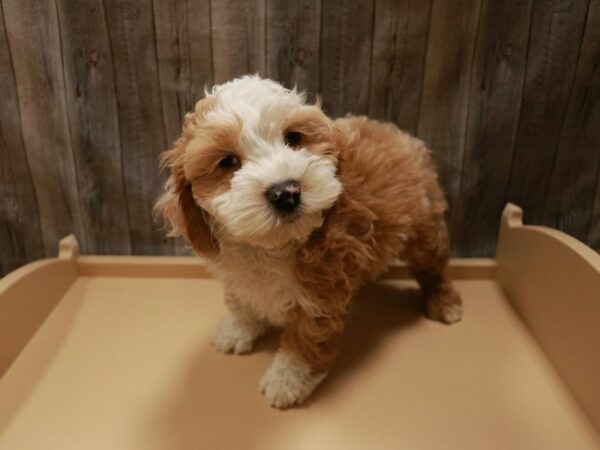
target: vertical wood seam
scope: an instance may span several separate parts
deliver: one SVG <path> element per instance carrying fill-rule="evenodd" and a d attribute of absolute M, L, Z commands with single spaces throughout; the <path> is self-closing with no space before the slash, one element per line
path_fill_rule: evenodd
<path fill-rule="evenodd" d="M 245 16 L 244 19 L 244 33 L 245 41 L 244 39 L 245 59 L 245 65 L 244 74 L 248 74 L 252 66 L 252 57 L 251 52 L 249 49 L 250 31 L 256 31 L 254 26 L 252 26 L 252 30 L 249 28 L 248 23 L 249 18 L 246 16 L 250 16 L 251 12 L 249 10 L 248 2 L 244 2 L 244 8 L 243 12 Z M 239 76 L 239 73 L 233 76 Z M 255 40 L 254 44 L 257 42 Z"/>
<path fill-rule="evenodd" d="M 63 82 L 63 90 L 62 95 L 65 105 L 66 121 L 68 136 L 68 141 L 72 157 L 73 168 L 75 179 L 75 196 L 79 205 L 72 205 L 75 209 L 79 209 L 82 203 L 80 188 L 80 177 L 78 172 L 77 164 L 78 156 L 74 150 L 70 116 L 69 109 L 69 102 L 67 96 L 66 76 L 61 23 L 60 18 L 59 9 L 55 0 L 52 3 L 56 17 L 60 55 L 61 71 Z M 76 216 L 80 211 L 71 210 L 72 222 L 71 226 L 76 230 L 79 228 L 83 236 L 78 236 L 79 242 L 83 244 L 84 251 L 88 246 L 88 241 L 87 231 L 82 220 L 79 225 Z"/>
<path fill-rule="evenodd" d="M 320 99 L 321 79 L 321 52 L 322 30 L 322 8 L 323 0 L 317 0 L 318 4 L 319 16 L 319 21 L 318 28 L 319 32 L 318 43 L 319 41 L 318 50 L 318 57 L 317 55 L 318 64 L 316 72 L 317 80 L 316 84 L 317 88 L 316 87 L 317 92 L 313 92 L 314 96 L 315 103 L 318 98 Z"/>
<path fill-rule="evenodd" d="M 157 30 L 156 17 L 155 4 L 153 0 L 151 4 L 152 18 L 152 22 L 154 33 L 155 63 L 157 71 L 158 92 L 162 93 L 162 84 L 159 67 L 160 67 L 158 56 L 159 52 L 157 38 L 158 34 Z M 165 138 L 167 134 L 166 117 L 164 113 L 162 95 L 159 95 L 159 102 L 162 120 L 163 126 L 165 130 Z M 170 145 L 167 141 L 167 147 Z"/>
<path fill-rule="evenodd" d="M 125 88 L 127 91 L 131 91 L 131 86 L 135 79 L 134 71 L 132 67 L 130 46 L 128 42 L 129 39 L 127 30 L 125 14 L 123 16 L 118 18 L 118 22 L 117 26 L 121 26 L 123 29 L 123 41 L 125 56 L 125 69 L 128 75 Z M 140 140 L 140 128 L 133 122 L 131 126 L 136 144 L 139 144 Z M 128 192 L 128 186 L 126 182 L 124 185 L 124 190 L 128 207 L 130 202 L 129 199 L 130 192 Z M 130 226 L 130 239 L 132 243 L 132 253 L 133 251 L 133 245 L 134 241 L 133 230 Z M 122 162 L 123 168 L 125 168 L 125 162 L 122 157 Z M 117 98 L 119 97 L 117 84 L 116 91 Z M 116 12 L 122 12 L 122 5 L 118 5 L 121 10 Z M 121 132 L 119 138 L 122 143 L 122 137 Z M 133 89 L 136 93 L 137 93 L 137 89 Z M 124 177 L 126 171 L 124 170 Z"/>
<path fill-rule="evenodd" d="M 152 22 L 154 34 L 154 40 L 155 59 L 154 57 L 155 63 L 157 76 L 158 92 L 161 93 L 162 91 L 162 86 L 159 67 L 160 67 L 158 56 L 159 52 L 157 42 L 157 32 L 155 16 L 154 1 L 152 1 L 152 5 L 151 9 L 152 15 Z M 167 139 L 167 132 L 166 121 L 164 111 L 162 95 L 158 95 L 158 98 L 164 131 L 165 139 Z M 168 142 L 163 144 L 163 148 L 169 146 Z"/>
<path fill-rule="evenodd" d="M 319 21 L 320 19 L 319 30 L 320 35 L 319 38 L 319 57 L 318 78 L 319 76 L 318 85 L 318 94 L 320 99 L 322 91 L 322 73 L 321 73 L 323 65 L 323 49 L 322 51 L 323 43 L 323 21 L 324 23 L 323 16 L 324 4 L 326 0 L 321 0 L 320 4 L 320 8 Z"/>
<path fill-rule="evenodd" d="M 193 59 L 191 37 L 190 39 L 191 31 L 190 22 L 191 14 L 189 13 L 190 9 L 190 5 L 189 0 L 185 0 L 186 11 L 188 12 L 186 19 L 186 24 L 188 32 L 188 38 L 186 43 L 187 51 L 187 63 L 190 69 L 188 92 L 186 92 L 186 97 L 191 96 L 192 92 L 194 92 L 193 86 L 195 86 L 194 78 L 193 65 L 192 63 Z M 163 109 L 163 117 L 165 117 L 165 136 L 167 140 L 167 148 L 170 148 L 172 144 L 169 140 L 167 133 L 166 116 Z M 157 69 L 160 81 L 160 67 L 157 61 Z M 158 60 L 158 47 L 156 44 L 156 56 Z M 162 98 L 162 87 L 158 86 L 161 93 L 161 100 Z M 194 108 L 195 106 L 195 102 L 199 99 L 193 98 Z M 153 14 L 155 14 L 154 7 L 153 8 Z M 183 121 L 184 117 L 179 117 Z M 161 109 L 162 107 L 162 99 L 161 101 Z M 212 64 L 212 57 L 211 59 L 211 66 Z M 157 34 L 157 28 L 155 32 Z M 210 30 L 211 34 L 212 30 Z"/>
<path fill-rule="evenodd" d="M 371 29 L 371 38 L 369 54 L 369 67 L 367 81 L 367 89 L 366 108 L 365 115 L 369 114 L 370 101 L 371 93 L 371 83 L 372 75 L 373 55 L 375 36 L 375 27 L 377 4 L 377 0 L 372 0 L 372 6 Z"/>
<path fill-rule="evenodd" d="M 156 18 L 156 13 L 154 5 L 154 1 L 151 1 L 151 7 L 152 19 L 155 56 L 156 78 L 158 86 L 158 99 L 164 132 L 164 137 L 167 142 L 163 142 L 163 151 L 169 148 L 171 144 L 168 140 L 168 134 L 166 122 L 166 117 L 163 103 L 161 73 L 159 61 L 158 36 Z M 172 239 L 167 239 L 164 244 L 167 248 L 168 253 L 175 256 L 175 241 Z M 161 173 L 159 169 L 159 161 L 155 160 L 156 169 L 155 178 L 159 178 Z M 156 227 L 156 219 L 152 213 L 152 225 Z M 153 204 L 155 203 L 156 199 L 146 199 Z M 115 87 L 115 96 L 116 94 L 116 85 Z M 132 246 L 131 250 L 133 250 L 133 242 Z M 189 37 L 188 39 L 188 46 L 189 44 Z"/>
<path fill-rule="evenodd" d="M 436 0 L 431 0 L 428 22 L 427 27 L 427 34 L 423 54 L 420 89 L 418 105 L 416 113 L 417 122 L 415 128 L 415 132 L 416 136 L 420 136 L 420 123 L 421 125 L 420 117 L 423 99 L 424 81 L 427 68 L 427 57 L 429 50 L 429 40 L 431 32 L 433 11 Z"/>
<path fill-rule="evenodd" d="M 269 0 L 263 0 L 264 4 L 264 13 L 263 17 L 264 25 L 263 23 L 264 31 L 264 39 L 263 43 L 265 51 L 264 52 L 264 59 L 263 63 L 264 69 L 264 73 L 261 75 L 268 78 L 268 28 L 269 30 L 268 23 L 268 14 Z"/>
<path fill-rule="evenodd" d="M 129 208 L 129 203 L 128 199 L 125 169 L 125 152 L 123 151 L 121 125 L 121 113 L 118 105 L 119 101 L 115 59 L 113 45 L 113 41 L 111 37 L 110 28 L 108 22 L 108 18 L 106 4 L 106 0 L 101 0 L 105 24 L 112 63 L 113 71 L 113 81 L 115 88 L 116 114 L 117 114 L 117 127 L 119 146 L 121 150 L 120 155 L 121 174 L 123 190 L 125 211 L 127 217 L 130 247 L 129 252 L 132 253 L 133 249 L 133 240 L 131 222 L 131 216 Z"/>
<path fill-rule="evenodd" d="M 210 38 L 210 53 L 212 73 L 212 84 L 211 89 L 215 85 L 216 81 L 215 71 L 214 50 L 213 22 L 213 15 L 212 0 L 208 0 L 209 10 L 209 16 Z M 206 91 L 206 85 L 205 88 Z"/>
<path fill-rule="evenodd" d="M 457 204 L 453 206 L 455 210 L 463 208 L 461 200 L 464 196 L 463 187 L 465 183 L 465 163 L 467 159 L 465 156 L 469 147 L 470 141 L 469 143 L 470 129 L 469 124 L 472 119 L 471 102 L 471 98 L 475 61 L 475 57 L 478 49 L 481 27 L 482 11 L 487 0 L 480 0 L 476 29 L 473 42 L 473 47 L 470 60 L 469 77 L 466 99 L 466 110 L 465 127 L 463 137 L 463 143 L 461 167 L 461 171 L 458 191 Z M 454 226 L 457 220 L 459 220 L 458 214 L 453 214 L 453 223 L 450 224 L 451 236 L 453 231 Z"/>
<path fill-rule="evenodd" d="M 408 4 L 409 11 L 406 18 L 405 27 L 402 38 L 397 32 L 397 26 L 394 31 L 395 36 L 394 43 L 394 52 L 396 53 L 398 46 L 398 40 L 402 39 L 402 58 L 400 66 L 404 72 L 407 68 L 408 52 L 408 45 L 411 27 L 411 18 L 415 18 L 413 17 L 410 0 Z M 395 115 L 392 115 L 393 109 L 391 106 L 389 109 L 389 120 L 391 120 L 398 125 L 400 121 L 400 116 L 398 111 Z M 422 91 L 422 77 L 419 83 L 419 98 Z M 392 64 L 393 68 L 392 71 L 396 71 L 396 63 L 395 58 Z M 387 104 L 384 108 L 384 114 L 388 117 Z M 416 122 L 414 125 L 415 128 L 411 129 L 411 133 L 416 132 Z M 403 94 L 401 98 L 404 100 L 406 94 Z M 417 108 L 420 106 L 417 102 Z M 405 75 L 403 73 L 403 80 Z"/>
<path fill-rule="evenodd" d="M 527 79 L 527 69 L 529 61 L 529 52 L 531 40 L 533 20 L 535 5 L 534 0 L 531 2 L 527 44 L 526 42 L 521 92 L 521 100 L 519 108 L 517 112 L 510 153 L 511 157 L 510 167 L 504 194 L 504 203 L 508 203 L 510 190 L 511 181 L 513 177 L 515 162 L 515 153 L 518 134 L 521 117 L 525 100 L 525 91 Z"/>

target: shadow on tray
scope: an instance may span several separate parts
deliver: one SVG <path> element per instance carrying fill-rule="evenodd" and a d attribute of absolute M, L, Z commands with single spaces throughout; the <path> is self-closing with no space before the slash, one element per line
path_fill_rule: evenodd
<path fill-rule="evenodd" d="M 375 355 L 378 348 L 390 334 L 395 334 L 423 319 L 420 302 L 420 294 L 417 288 L 405 285 L 399 287 L 390 283 L 377 283 L 366 287 L 355 301 L 343 341 L 342 350 L 329 375 L 303 406 L 282 412 L 269 407 L 258 391 L 258 383 L 278 346 L 279 332 L 275 331 L 269 332 L 257 345 L 253 353 L 242 356 L 219 355 L 211 346 L 202 346 L 189 371 L 183 377 L 177 390 L 160 410 L 159 423 L 155 431 L 159 433 L 159 449 L 179 450 L 233 448 L 243 442 L 246 449 L 263 447 L 270 434 L 292 422 L 297 414 L 306 414 L 307 410 L 327 401 L 327 397 L 333 394 L 343 381 L 349 378 Z"/>

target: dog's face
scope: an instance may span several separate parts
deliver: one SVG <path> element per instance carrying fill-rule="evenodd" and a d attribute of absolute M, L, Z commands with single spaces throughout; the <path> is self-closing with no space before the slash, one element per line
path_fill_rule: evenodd
<path fill-rule="evenodd" d="M 332 206 L 342 189 L 336 174 L 337 154 L 333 121 L 327 118 L 318 106 L 306 104 L 304 95 L 286 89 L 272 81 L 253 76 L 237 79 L 214 88 L 196 106 L 194 113 L 187 115 L 183 135 L 176 148 L 165 153 L 164 162 L 172 170 L 166 193 L 156 205 L 172 224 L 176 233 L 183 234 L 193 245 L 196 233 L 208 233 L 198 228 L 208 226 L 209 236 L 202 236 L 203 245 L 194 245 L 197 251 L 206 251 L 197 247 L 207 246 L 205 240 L 228 239 L 266 248 L 279 248 L 292 241 L 305 239 L 313 230 L 322 224 L 324 211 Z"/>

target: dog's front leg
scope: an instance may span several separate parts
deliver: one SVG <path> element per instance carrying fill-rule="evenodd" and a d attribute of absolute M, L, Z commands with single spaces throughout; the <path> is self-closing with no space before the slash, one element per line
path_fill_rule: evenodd
<path fill-rule="evenodd" d="M 237 296 L 230 292 L 226 292 L 225 298 L 225 302 L 232 314 L 223 319 L 213 332 L 212 339 L 213 346 L 219 351 L 223 353 L 232 353 L 239 354 L 249 352 L 252 348 L 257 338 L 266 331 L 266 326 L 265 322 L 259 319 L 248 307 L 244 306 Z"/>
<path fill-rule="evenodd" d="M 303 402 L 323 379 L 326 375 L 330 365 L 337 353 L 339 346 L 339 339 L 346 321 L 346 314 L 337 314 L 330 316 L 312 316 L 299 308 L 285 327 L 282 336 L 281 345 L 268 369 L 260 382 L 260 390 L 267 398 L 272 406 L 278 408 L 285 408 Z"/>

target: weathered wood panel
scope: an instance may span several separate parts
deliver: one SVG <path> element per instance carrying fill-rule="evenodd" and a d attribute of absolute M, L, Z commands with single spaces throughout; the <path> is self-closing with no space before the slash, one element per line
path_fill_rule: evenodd
<path fill-rule="evenodd" d="M 325 110 L 331 115 L 362 114 L 393 122 L 424 140 L 432 149 L 451 208 L 448 215 L 455 255 L 486 256 L 494 253 L 499 213 L 507 200 L 524 206 L 527 221 L 558 227 L 600 249 L 600 5 L 592 0 L 526 0 L 519 2 L 498 2 L 491 0 L 300 0 L 294 3 L 282 0 L 88 0 L 76 3 L 65 0 L 0 0 L 0 163 L 0 273 L 55 251 L 57 240 L 74 231 L 86 253 L 187 254 L 186 246 L 167 238 L 152 217 L 152 205 L 162 189 L 164 174 L 158 175 L 157 158 L 179 135 L 184 115 L 203 94 L 203 88 L 248 73 L 258 73 L 322 96 Z"/>
<path fill-rule="evenodd" d="M 101 254 L 107 254 L 131 251 L 127 210 L 123 180 L 122 160 L 114 80 L 114 72 L 106 19 L 101 0 L 90 0 L 76 8 L 67 0 L 57 0 L 64 69 L 69 128 L 78 184 L 79 197 L 78 208 L 81 212 L 86 238 L 86 251 Z"/>
<path fill-rule="evenodd" d="M 369 102 L 369 83 L 374 14 L 374 0 L 322 0 L 322 25 L 320 68 L 320 92 L 323 97 L 323 105 L 326 112 L 334 116 L 342 116 L 349 112 L 356 114 L 367 114 Z"/>
<path fill-rule="evenodd" d="M 426 63 L 423 84 L 423 93 L 420 107 L 417 133 L 433 151 L 435 161 L 438 167 L 440 181 L 444 187 L 450 207 L 448 218 L 452 240 L 456 239 L 458 231 L 454 225 L 455 209 L 460 189 L 467 122 L 469 90 L 471 77 L 471 70 L 480 11 L 480 1 L 469 0 L 453 1 L 433 0 L 427 47 Z"/>
<path fill-rule="evenodd" d="M 259 73 L 265 76 L 266 70 L 266 35 L 265 16 L 266 0 L 248 0 L 241 2 L 233 0 L 211 1 L 211 21 L 214 79 L 215 83 L 221 83 L 235 77 L 250 73 Z"/>
<path fill-rule="evenodd" d="M 431 0 L 380 0 L 375 3 L 375 16 L 369 92 L 369 116 L 376 119 L 394 122 L 405 131 L 415 134 L 417 129 L 418 114 L 422 91 L 422 84 L 431 10 Z"/>
<path fill-rule="evenodd" d="M 545 198 L 543 222 L 556 228 L 569 230 L 570 234 L 585 241 L 590 233 L 590 222 L 593 212 L 594 193 L 596 188 L 600 166 L 600 7 L 599 2 L 591 2 L 589 8 L 583 38 L 577 62 L 574 83 L 569 96 L 569 102 L 560 133 L 558 148 L 552 170 L 548 189 Z M 589 242 L 593 245 L 599 244 L 592 238 Z M 596 218 L 595 225 L 599 224 Z"/>
<path fill-rule="evenodd" d="M 180 135 L 185 114 L 194 108 L 195 103 L 203 97 L 205 87 L 209 87 L 213 80 L 213 68 L 212 61 L 210 4 L 209 0 L 190 2 L 186 0 L 168 1 L 154 0 L 154 19 L 156 31 L 156 44 L 163 113 L 168 144 L 171 145 Z"/>
<path fill-rule="evenodd" d="M 470 83 L 465 146 L 459 199 L 454 207 L 455 246 L 465 255 L 493 254 L 499 227 L 499 218 L 504 207 L 523 86 L 531 12 L 531 1 L 515 3 L 484 0 L 482 8 Z"/>
<path fill-rule="evenodd" d="M 196 102 L 203 97 L 205 88 L 212 84 L 213 76 L 211 35 L 210 2 L 206 0 L 191 2 L 184 0 L 168 1 L 154 0 L 154 18 L 160 87 L 164 125 L 166 131 L 167 145 L 171 146 L 181 133 L 183 120 L 186 113 L 193 109 Z M 182 240 L 178 239 L 174 242 L 176 254 L 182 255 L 189 254 L 189 250 Z"/>
<path fill-rule="evenodd" d="M 73 232 L 77 234 L 83 248 L 87 249 L 87 238 L 82 221 L 82 213 L 79 207 L 79 193 L 71 142 L 69 134 L 69 123 L 66 107 L 65 90 L 57 13 L 54 1 L 16 0 L 3 0 L 2 4 L 8 41 L 17 84 L 17 93 L 21 117 L 22 133 L 28 161 L 38 203 L 40 223 L 46 256 L 55 254 L 57 242 L 66 235 Z"/>
<path fill-rule="evenodd" d="M 584 184 L 584 193 L 580 193 L 581 183 L 575 183 L 570 179 L 570 187 L 566 189 L 574 194 L 575 201 L 570 204 L 571 211 L 579 211 L 579 215 L 587 214 L 589 219 L 587 236 L 579 235 L 579 230 L 575 229 L 574 234 L 600 252 L 600 159 L 600 84 L 600 2 L 592 2 L 589 6 L 586 28 L 582 43 L 576 85 L 569 111 L 574 117 L 565 121 L 565 127 L 571 120 L 575 122 L 571 126 L 584 136 L 564 134 L 560 137 L 565 146 L 572 144 L 570 148 L 578 154 L 585 154 L 585 159 L 591 155 L 596 158 L 597 167 L 595 181 L 593 166 L 582 163 L 578 165 L 578 172 L 572 175 L 576 178 L 581 177 L 588 182 Z M 588 195 L 594 195 L 594 200 L 591 205 L 591 211 L 586 212 L 589 199 Z M 554 191 L 550 190 L 547 199 L 553 199 Z M 560 173 L 560 167 L 559 163 L 555 167 L 555 173 Z M 589 185 L 595 183 L 595 189 L 590 192 Z M 561 182 L 560 178 L 556 183 L 557 187 Z M 567 223 L 563 221 L 561 225 Z"/>
<path fill-rule="evenodd" d="M 542 0 L 534 2 L 524 91 L 515 146 L 508 192 L 508 199 L 524 209 L 526 221 L 541 222 L 543 218 L 543 207 L 557 153 L 558 140 L 574 80 L 577 61 L 588 2 L 584 0 Z"/>
<path fill-rule="evenodd" d="M 106 14 L 113 57 L 120 132 L 125 190 L 127 202 L 127 211 L 118 211 L 122 214 L 128 214 L 132 252 L 136 254 L 173 253 L 173 243 L 165 238 L 164 233 L 154 222 L 152 214 L 153 203 L 163 188 L 163 180 L 157 172 L 159 154 L 167 148 L 167 142 L 164 125 L 158 74 L 152 4 L 151 0 L 140 1 L 126 0 L 105 0 Z"/>
<path fill-rule="evenodd" d="M 319 92 L 319 84 L 320 78 L 319 71 L 321 12 L 321 0 L 303 0 L 292 2 L 285 0 L 268 0 L 266 5 L 267 77 L 278 80 L 288 87 L 296 86 L 313 94 Z"/>
<path fill-rule="evenodd" d="M 20 111 L 18 104 L 14 72 L 8 46 L 3 9 L 0 3 L 0 91 L 2 95 L 0 99 L 0 247 L 0 272 L 8 272 L 16 268 L 25 261 L 44 257 L 44 250 L 39 220 L 39 211 L 22 135 Z"/>

